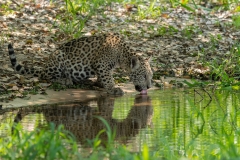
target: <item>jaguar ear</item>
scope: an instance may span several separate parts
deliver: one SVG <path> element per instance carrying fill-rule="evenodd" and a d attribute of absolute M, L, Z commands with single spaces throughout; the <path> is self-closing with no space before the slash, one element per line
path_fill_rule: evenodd
<path fill-rule="evenodd" d="M 140 63 L 140 62 L 137 56 L 132 56 L 131 60 L 131 64 L 130 65 L 131 71 L 135 71 L 138 67 L 139 69 Z"/>

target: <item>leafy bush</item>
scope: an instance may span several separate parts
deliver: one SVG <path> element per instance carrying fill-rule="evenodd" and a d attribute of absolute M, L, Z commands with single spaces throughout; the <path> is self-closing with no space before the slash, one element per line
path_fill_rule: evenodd
<path fill-rule="evenodd" d="M 115 146 L 114 141 L 115 135 L 106 121 L 102 118 L 98 117 L 105 125 L 107 129 L 100 131 L 98 135 L 92 140 L 88 140 L 88 144 L 91 149 L 92 147 L 92 152 L 80 152 L 85 148 L 80 148 L 73 135 L 64 129 L 65 128 L 61 125 L 56 128 L 52 122 L 47 129 L 37 129 L 33 131 L 24 131 L 21 125 L 16 125 L 12 128 L 8 125 L 8 130 L 13 131 L 12 135 L 4 138 L 0 138 L 0 151 L 1 159 L 30 159 L 28 160 L 37 159 L 51 160 L 58 159 L 88 159 L 92 160 L 105 159 L 129 159 L 131 160 L 150 159 L 150 155 L 148 155 L 148 148 L 146 145 L 141 153 L 132 153 L 124 146 Z M 102 133 L 106 133 L 108 141 L 104 142 L 99 138 Z"/>
<path fill-rule="evenodd" d="M 13 132 L 11 136 L 0 139 L 0 152 L 1 158 L 6 159 L 63 159 L 73 159 L 80 158 L 80 154 L 78 152 L 78 146 L 72 134 L 64 130 L 63 126 L 60 126 L 56 129 L 53 124 L 50 124 L 49 130 L 35 130 L 31 132 L 25 131 L 22 129 L 21 125 L 17 125 L 12 128 Z M 10 126 L 7 128 L 11 130 Z"/>

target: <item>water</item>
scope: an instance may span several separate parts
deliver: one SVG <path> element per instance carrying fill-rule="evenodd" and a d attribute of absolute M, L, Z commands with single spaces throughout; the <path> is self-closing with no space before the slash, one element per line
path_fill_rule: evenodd
<path fill-rule="evenodd" d="M 14 121 L 23 125 L 24 129 L 30 131 L 36 128 L 45 128 L 50 121 L 57 125 L 64 124 L 65 128 L 74 134 L 81 147 L 85 147 L 86 139 L 93 139 L 105 126 L 96 116 L 104 117 L 112 129 L 116 129 L 116 143 L 125 144 L 129 150 L 139 152 L 145 144 L 152 150 L 161 153 L 168 151 L 177 152 L 181 155 L 186 155 L 186 149 L 194 152 L 204 150 L 209 147 L 211 143 L 221 142 L 225 144 L 227 140 L 223 135 L 231 135 L 239 149 L 239 136 L 234 134 L 239 127 L 240 123 L 240 108 L 239 106 L 240 96 L 239 92 L 221 91 L 209 89 L 210 90 L 196 89 L 177 89 L 175 90 L 155 90 L 149 91 L 148 95 L 137 95 L 133 94 L 120 97 L 102 97 L 90 102 L 82 103 L 64 103 L 57 105 L 50 105 L 29 107 L 8 111 L 4 110 L 0 111 L 0 137 L 8 136 L 9 132 L 3 126 L 4 122 L 10 124 Z M 101 138 L 106 140 L 106 135 L 103 134 Z M 191 149 L 192 145 L 195 148 Z"/>

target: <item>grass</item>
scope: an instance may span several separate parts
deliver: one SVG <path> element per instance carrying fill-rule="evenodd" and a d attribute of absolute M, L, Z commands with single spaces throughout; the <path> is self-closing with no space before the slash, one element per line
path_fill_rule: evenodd
<path fill-rule="evenodd" d="M 224 89 L 230 89 L 239 90 L 240 80 L 239 82 L 240 76 L 240 46 L 239 44 L 235 44 L 229 52 L 227 53 L 222 57 L 215 58 L 211 60 L 200 59 L 200 63 L 201 63 L 205 66 L 209 67 L 210 69 L 210 79 L 214 81 L 213 83 L 219 88 Z M 217 43 L 217 39 L 221 38 L 218 35 L 215 39 L 213 36 L 211 42 L 214 47 Z M 202 51 L 203 57 L 205 57 L 205 53 L 206 52 Z M 206 82 L 207 85 L 210 82 Z M 205 83 L 204 81 L 200 84 Z M 215 47 L 211 48 L 214 49 Z M 187 85 L 190 86 L 192 85 Z"/>
<path fill-rule="evenodd" d="M 156 0 L 151 0 L 153 1 L 150 1 L 149 7 L 146 7 L 145 4 L 141 5 L 142 4 L 138 5 L 138 10 L 137 14 L 138 20 L 146 19 L 151 18 L 151 19 L 153 18 L 154 19 L 160 16 L 161 14 L 161 8 L 159 6 L 155 6 Z"/>
<path fill-rule="evenodd" d="M 85 24 L 90 18 L 92 16 L 100 14 L 104 14 L 103 13 L 99 7 L 107 6 L 111 5 L 112 2 L 117 2 L 120 0 L 106 0 L 108 1 L 102 0 L 95 0 L 91 1 L 81 0 L 65 0 L 65 5 L 63 9 L 62 7 L 63 12 L 58 15 L 54 24 L 54 26 L 59 28 L 59 29 L 63 32 L 59 34 L 63 34 L 70 39 L 79 37 L 83 34 L 83 30 L 85 26 Z M 58 40 L 58 39 L 59 38 L 55 39 Z"/>
<path fill-rule="evenodd" d="M 13 132 L 10 137 L 0 138 L 0 152 L 1 158 L 6 159 L 45 159 L 49 160 L 60 159 L 88 159 L 92 160 L 105 159 L 132 159 L 137 160 L 146 159 L 152 159 L 148 152 L 148 148 L 146 145 L 143 149 L 142 153 L 133 153 L 129 152 L 125 146 L 115 146 L 114 143 L 115 133 L 110 128 L 110 127 L 104 119 L 100 117 L 98 117 L 105 125 L 106 129 L 100 131 L 98 135 L 93 139 L 88 141 L 88 146 L 92 148 L 92 152 L 84 153 L 84 149 L 80 149 L 74 137 L 70 132 L 66 131 L 62 125 L 56 127 L 51 123 L 48 129 L 36 130 L 29 132 L 23 130 L 21 125 L 14 125 Z M 103 141 L 99 138 L 102 133 L 107 134 L 107 142 Z M 13 129 L 9 126 L 6 128 L 10 131 Z M 83 152 L 80 151 L 83 150 Z"/>
<path fill-rule="evenodd" d="M 72 135 L 63 129 L 63 126 L 60 126 L 56 129 L 53 124 L 51 124 L 49 130 L 37 130 L 30 132 L 24 131 L 20 125 L 17 125 L 13 127 L 14 130 L 12 135 L 9 137 L 1 138 L 0 141 L 1 143 L 0 148 L 1 158 L 6 159 L 61 159 L 80 158 L 78 151 L 78 147 Z M 8 130 L 11 130 L 9 126 Z"/>
<path fill-rule="evenodd" d="M 88 141 L 87 148 L 91 147 L 91 152 L 87 151 L 83 148 L 80 148 L 72 134 L 64 129 L 62 125 L 55 127 L 55 125 L 51 123 L 48 128 L 40 130 L 37 129 L 30 132 L 23 130 L 22 126 L 18 124 L 13 127 L 8 126 L 6 130 L 13 131 L 11 135 L 0 139 L 0 151 L 1 159 L 43 159 L 51 160 L 58 159 L 84 159 L 88 160 L 109 159 L 149 160 L 166 159 L 172 160 L 185 159 L 204 159 L 208 160 L 223 159 L 238 159 L 240 156 L 236 142 L 236 137 L 240 136 L 240 132 L 238 129 L 233 131 L 230 135 L 223 130 L 223 134 L 218 135 L 210 142 L 206 142 L 206 148 L 200 151 L 196 149 L 198 146 L 198 141 L 194 138 L 187 144 L 183 144 L 183 137 L 178 137 L 178 142 L 179 146 L 185 146 L 185 148 L 179 148 L 179 152 L 174 151 L 171 147 L 171 142 L 166 138 L 161 138 L 155 145 L 150 148 L 145 144 L 142 148 L 142 151 L 137 153 L 130 152 L 125 145 L 120 145 L 115 143 L 115 131 L 110 129 L 110 127 L 104 119 L 100 117 L 97 117 L 105 124 L 105 129 L 99 132 L 94 139 Z M 107 140 L 103 141 L 100 137 L 102 133 L 107 135 Z M 156 130 L 158 135 L 164 134 L 162 130 Z M 219 141 L 220 136 L 225 141 Z M 199 116 L 201 115 L 201 111 L 197 111 Z M 201 116 L 204 122 L 204 116 Z"/>
<path fill-rule="evenodd" d="M 240 15 L 236 15 L 232 17 L 234 27 L 235 26 L 238 30 L 240 27 Z"/>

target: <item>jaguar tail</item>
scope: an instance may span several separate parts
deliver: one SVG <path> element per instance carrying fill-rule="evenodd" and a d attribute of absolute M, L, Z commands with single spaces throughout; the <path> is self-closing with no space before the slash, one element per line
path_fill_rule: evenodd
<path fill-rule="evenodd" d="M 30 68 L 26 68 L 17 62 L 16 56 L 12 44 L 9 44 L 8 46 L 8 50 L 10 59 L 12 66 L 17 73 L 22 74 L 33 74 L 33 76 L 38 77 L 39 77 L 39 76 L 38 72 L 39 73 L 38 69 L 34 68 L 28 69 Z"/>

